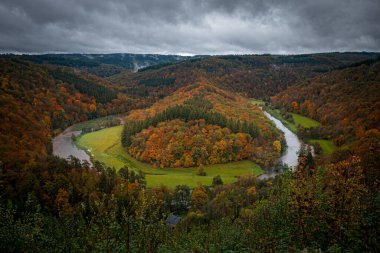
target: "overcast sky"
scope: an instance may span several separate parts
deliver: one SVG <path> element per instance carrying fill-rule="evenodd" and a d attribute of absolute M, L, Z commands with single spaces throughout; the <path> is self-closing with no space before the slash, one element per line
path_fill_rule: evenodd
<path fill-rule="evenodd" d="M 301 53 L 335 51 L 380 51 L 380 0 L 291 0 L 155 0 L 0 0 L 0 51 L 18 53 L 68 52 L 91 53 L 112 53 L 116 52 L 135 53 L 188 54 L 273 53 Z"/>

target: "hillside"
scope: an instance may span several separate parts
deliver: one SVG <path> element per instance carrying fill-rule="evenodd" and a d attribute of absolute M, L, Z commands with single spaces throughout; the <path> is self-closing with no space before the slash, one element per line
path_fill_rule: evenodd
<path fill-rule="evenodd" d="M 105 77 L 113 75 L 125 70 L 129 72 L 137 71 L 142 68 L 158 64 L 168 63 L 185 60 L 191 58 L 178 55 L 139 54 L 118 53 L 120 54 L 53 54 L 31 55 L 12 55 L 12 57 L 20 60 L 29 61 L 40 64 L 49 64 L 70 67 L 77 68 L 98 76 Z"/>
<path fill-rule="evenodd" d="M 131 155 L 139 160 L 152 163 L 161 167 L 188 167 L 248 159 L 252 159 L 263 166 L 272 165 L 281 150 L 281 142 L 282 138 L 269 120 L 260 109 L 238 94 L 226 91 L 202 79 L 195 84 L 181 88 L 168 97 L 158 101 L 147 109 L 131 111 L 127 118 L 125 129 L 123 133 L 123 143 Z M 280 150 L 276 149 L 275 141 L 280 145 Z"/>
<path fill-rule="evenodd" d="M 286 109 L 291 112 L 300 113 L 321 122 L 327 134 L 332 135 L 336 144 L 340 146 L 351 143 L 363 137 L 367 131 L 374 129 L 379 128 L 380 116 L 380 106 L 379 102 L 380 94 L 380 61 L 373 64 L 338 70 L 332 72 L 293 86 L 273 97 L 271 100 L 275 106 Z"/>
<path fill-rule="evenodd" d="M 240 93 L 245 96 L 264 99 L 274 95 L 284 90 L 291 85 L 327 72 L 336 68 L 352 64 L 361 61 L 376 58 L 380 54 L 372 53 L 325 53 L 321 54 L 291 55 L 267 55 L 217 56 L 209 57 L 201 59 L 192 59 L 182 62 L 163 65 L 157 65 L 149 68 L 143 69 L 136 73 L 124 72 L 108 78 L 111 82 L 119 86 L 123 87 L 126 93 L 132 96 L 148 96 L 161 98 L 175 91 L 180 87 L 194 83 L 198 78 L 203 77 L 222 86 L 226 89 Z"/>
<path fill-rule="evenodd" d="M 16 60 L 4 56 L 0 61 L 0 117 L 2 121 L 0 128 L 0 160 L 6 165 L 24 165 L 46 157 L 51 151 L 50 138 L 72 124 L 105 115 L 119 113 L 141 106 L 146 102 L 137 101 L 120 94 L 107 82 L 88 75 L 84 75 L 70 69 L 49 67 Z"/>
<path fill-rule="evenodd" d="M 332 138 L 336 145 L 345 149 L 350 149 L 359 154 L 365 162 L 365 166 L 370 170 L 372 168 L 378 179 L 380 176 L 378 172 L 380 149 L 378 141 L 380 137 L 380 61 L 376 61 L 354 67 L 349 67 L 337 70 L 331 72 L 290 87 L 285 91 L 271 98 L 272 103 L 279 108 L 284 108 L 289 112 L 299 113 L 321 122 L 322 126 L 317 128 L 313 128 L 308 131 L 304 131 L 303 134 L 310 138 Z M 373 176 L 371 180 L 376 180 Z"/>

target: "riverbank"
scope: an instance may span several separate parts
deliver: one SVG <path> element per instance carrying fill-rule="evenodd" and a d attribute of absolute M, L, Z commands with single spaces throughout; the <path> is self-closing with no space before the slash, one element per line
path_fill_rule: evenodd
<path fill-rule="evenodd" d="M 278 109 L 274 109 L 266 108 L 265 110 L 272 116 L 283 123 L 283 124 L 295 134 L 297 134 L 298 126 L 302 126 L 304 128 L 318 127 L 321 126 L 321 123 L 315 120 L 299 114 L 293 113 L 289 113 L 293 119 L 293 123 L 283 117 Z M 313 151 L 315 149 L 314 147 L 316 144 L 320 146 L 323 155 L 328 155 L 335 151 L 337 148 L 333 141 L 328 139 L 306 139 L 305 141 L 309 146 L 313 147 Z"/>
<path fill-rule="evenodd" d="M 91 157 L 103 163 L 108 166 L 113 167 L 117 170 L 126 165 L 130 168 L 136 170 L 142 170 L 147 175 L 148 186 L 153 187 L 157 187 L 163 184 L 171 188 L 181 184 L 185 184 L 193 187 L 200 183 L 206 185 L 210 185 L 214 176 L 220 175 L 224 183 L 230 183 L 235 181 L 239 175 L 248 174 L 254 174 L 260 179 L 266 179 L 274 177 L 280 172 L 276 171 L 270 171 L 265 173 L 260 167 L 251 161 L 247 160 L 238 162 L 204 166 L 207 175 L 204 177 L 196 176 L 197 168 L 158 169 L 148 164 L 140 162 L 129 156 L 129 155 L 121 145 L 120 140 L 122 126 L 109 127 L 104 129 L 82 135 L 80 129 L 93 128 L 104 126 L 109 121 L 113 121 L 115 117 L 108 117 L 80 123 L 67 129 L 53 140 L 53 146 L 54 154 L 61 157 L 66 158 L 71 155 L 77 157 L 81 160 L 85 160 L 91 163 Z M 284 133 L 285 139 L 287 144 L 287 148 L 280 158 L 281 162 L 291 168 L 297 166 L 298 160 L 298 152 L 301 147 L 301 142 L 297 136 L 291 131 L 280 121 L 268 113 L 264 111 L 264 113 L 275 125 L 278 129 Z M 75 143 L 74 142 L 72 136 L 77 136 Z"/>
<path fill-rule="evenodd" d="M 75 138 L 81 135 L 81 131 L 77 130 L 75 130 L 75 125 L 68 128 L 63 132 L 54 138 L 53 138 L 52 142 L 53 146 L 53 155 L 66 159 L 70 157 L 71 156 L 75 157 L 81 160 L 82 161 L 86 161 L 90 163 L 90 165 L 92 165 L 90 157 L 84 150 L 78 148 L 75 144 L 73 140 L 75 136 Z"/>
<path fill-rule="evenodd" d="M 150 164 L 141 162 L 131 157 L 121 145 L 120 137 L 121 139 L 122 126 L 116 126 L 80 136 L 76 141 L 77 145 L 86 150 L 90 150 L 94 159 L 104 163 L 108 166 L 113 167 L 117 170 L 126 165 L 135 171 L 142 170 L 146 175 L 148 187 L 158 187 L 164 185 L 173 189 L 178 185 L 187 185 L 190 187 L 195 187 L 200 183 L 204 185 L 211 185 L 214 177 L 220 175 L 224 183 L 231 183 L 236 181 L 238 176 L 246 174 L 252 174 L 258 176 L 265 172 L 259 166 L 251 161 L 247 160 L 222 164 L 206 165 L 203 168 L 207 176 L 197 176 L 198 167 L 184 168 L 166 168 L 160 169 L 155 167 Z"/>
<path fill-rule="evenodd" d="M 76 157 L 82 161 L 87 161 L 92 166 L 91 158 L 88 150 L 78 147 L 74 141 L 75 138 L 77 138 L 83 134 L 83 131 L 88 132 L 105 128 L 117 125 L 124 124 L 124 115 L 112 115 L 87 121 L 75 124 L 71 126 L 66 129 L 60 134 L 53 138 L 52 142 L 53 146 L 53 155 L 66 159 L 72 156 Z"/>
<path fill-rule="evenodd" d="M 298 152 L 300 151 L 301 147 L 301 142 L 297 135 L 288 129 L 282 122 L 271 115 L 268 112 L 264 111 L 264 113 L 275 125 L 278 129 L 284 133 L 285 140 L 287 145 L 286 151 L 284 152 L 280 158 L 281 162 L 286 165 L 290 168 L 295 167 L 298 165 Z"/>

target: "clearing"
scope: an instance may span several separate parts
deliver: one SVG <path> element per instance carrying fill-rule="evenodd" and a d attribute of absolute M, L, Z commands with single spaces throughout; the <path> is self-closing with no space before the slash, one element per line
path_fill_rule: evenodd
<path fill-rule="evenodd" d="M 307 117 L 303 116 L 299 114 L 293 113 L 289 113 L 291 114 L 296 125 L 301 125 L 303 127 L 308 128 L 313 127 L 317 127 L 321 125 L 319 122 Z"/>
<path fill-rule="evenodd" d="M 334 143 L 330 140 L 318 139 L 311 139 L 307 141 L 311 143 L 319 143 L 322 149 L 322 151 L 324 155 L 328 155 L 332 153 L 337 148 Z"/>

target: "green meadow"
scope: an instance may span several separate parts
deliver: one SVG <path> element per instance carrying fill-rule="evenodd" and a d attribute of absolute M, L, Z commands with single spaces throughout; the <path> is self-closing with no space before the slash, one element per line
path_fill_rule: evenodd
<path fill-rule="evenodd" d="M 334 143 L 330 140 L 316 139 L 311 139 L 307 141 L 313 144 L 314 143 L 319 143 L 322 149 L 322 151 L 324 155 L 328 155 L 332 153 L 337 148 Z"/>
<path fill-rule="evenodd" d="M 295 125 L 299 125 L 306 128 L 315 127 L 317 127 L 321 125 L 319 122 L 307 117 L 303 116 L 299 114 L 294 113 L 290 113 L 292 116 L 295 123 Z"/>
<path fill-rule="evenodd" d="M 142 170 L 146 175 L 148 187 L 156 187 L 161 185 L 165 185 L 170 188 L 175 188 L 175 186 L 183 184 L 193 187 L 200 183 L 206 185 L 211 185 L 213 176 L 220 175 L 224 183 L 230 183 L 236 181 L 239 175 L 250 174 L 259 175 L 263 173 L 263 170 L 253 162 L 248 160 L 224 164 L 211 165 L 203 166 L 207 176 L 196 176 L 197 168 L 165 168 L 163 169 L 155 168 L 149 164 L 138 161 L 130 156 L 121 145 L 120 139 L 123 126 L 117 126 L 86 134 L 77 138 L 76 142 L 77 146 L 87 151 L 92 157 L 92 158 L 101 162 L 108 166 L 113 167 L 117 170 L 126 165 L 130 168 L 136 170 Z"/>

